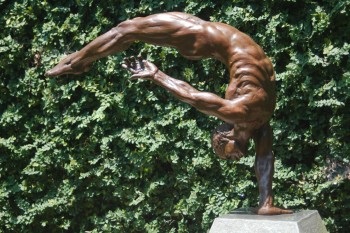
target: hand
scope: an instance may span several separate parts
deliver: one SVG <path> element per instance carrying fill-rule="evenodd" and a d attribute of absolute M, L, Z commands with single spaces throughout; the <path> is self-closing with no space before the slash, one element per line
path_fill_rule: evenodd
<path fill-rule="evenodd" d="M 158 68 L 152 63 L 146 60 L 143 60 L 141 56 L 138 56 L 136 60 L 132 55 L 132 57 L 124 59 L 124 64 L 123 62 L 122 67 L 126 69 L 132 73 L 131 80 L 134 80 L 140 78 L 140 79 L 153 80 L 155 76 L 155 75 L 158 71 Z"/>
<path fill-rule="evenodd" d="M 258 208 L 253 208 L 252 211 L 253 212 L 259 215 L 273 215 L 288 214 L 292 214 L 293 212 L 292 210 L 282 209 L 274 206 L 266 205 L 267 206 L 256 207 Z"/>

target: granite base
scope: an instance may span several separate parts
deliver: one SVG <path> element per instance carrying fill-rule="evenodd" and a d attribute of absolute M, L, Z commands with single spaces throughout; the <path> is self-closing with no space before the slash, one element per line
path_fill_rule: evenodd
<path fill-rule="evenodd" d="M 277 215 L 271 216 L 256 215 L 246 209 L 241 209 L 232 212 L 229 214 L 221 216 L 215 219 L 209 232 L 210 233 L 328 233 L 317 210 L 305 210 L 296 212 L 292 214 Z"/>

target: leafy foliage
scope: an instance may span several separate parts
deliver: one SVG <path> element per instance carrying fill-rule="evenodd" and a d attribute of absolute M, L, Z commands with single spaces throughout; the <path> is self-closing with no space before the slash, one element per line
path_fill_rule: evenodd
<path fill-rule="evenodd" d="M 276 111 L 272 122 L 275 134 L 276 170 L 274 184 L 277 205 L 295 209 L 318 209 L 330 232 L 346 232 L 350 223 L 350 167 L 350 118 L 349 113 L 350 95 L 349 22 L 350 2 L 346 0 L 319 0 L 218 1 L 204 0 L 199 2 L 188 0 L 154 1 L 150 0 L 134 1 L 91 0 L 57 1 L 20 0 L 16 1 L 0 0 L 0 168 L 0 230 L 8 232 L 206 232 L 214 218 L 235 208 L 257 205 L 257 190 L 253 166 L 253 151 L 240 162 L 220 161 L 211 151 L 209 139 L 210 130 L 220 122 L 214 118 L 205 116 L 173 98 L 162 89 L 149 82 L 129 82 L 128 75 L 119 66 L 124 56 L 141 52 L 170 75 L 184 79 L 199 89 L 223 94 L 228 80 L 228 75 L 223 65 L 214 60 L 190 61 L 184 59 L 173 49 L 135 43 L 128 51 L 98 61 L 89 73 L 79 76 L 67 76 L 55 79 L 44 78 L 44 72 L 53 66 L 66 54 L 79 49 L 97 36 L 124 20 L 138 16 L 167 11 L 182 11 L 197 15 L 203 19 L 228 23 L 252 36 L 264 49 L 274 62 L 277 74 L 278 100 Z"/>

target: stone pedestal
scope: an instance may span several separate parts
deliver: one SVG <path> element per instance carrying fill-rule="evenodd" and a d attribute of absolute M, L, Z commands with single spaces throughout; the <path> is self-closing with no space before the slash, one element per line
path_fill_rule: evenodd
<path fill-rule="evenodd" d="M 234 211 L 229 214 L 221 216 L 215 219 L 209 232 L 210 233 L 328 233 L 317 210 L 305 210 L 294 213 L 293 214 L 268 216 L 256 215 L 245 209 L 239 209 L 241 210 Z"/>

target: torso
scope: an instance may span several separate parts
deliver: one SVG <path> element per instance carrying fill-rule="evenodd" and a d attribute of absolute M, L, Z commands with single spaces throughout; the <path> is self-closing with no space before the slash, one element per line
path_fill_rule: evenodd
<path fill-rule="evenodd" d="M 276 99 L 275 84 L 275 76 L 272 64 L 260 47 L 247 36 L 243 34 L 244 39 L 237 38 L 239 47 L 236 47 L 229 59 L 228 66 L 230 73 L 230 82 L 226 91 L 225 98 L 230 100 L 239 98 L 248 110 L 248 115 L 249 117 L 242 122 L 237 122 L 237 127 L 257 129 L 268 121 L 272 116 L 275 106 Z M 249 43 L 241 43 L 241 41 L 247 42 Z"/>
<path fill-rule="evenodd" d="M 269 120 L 274 110 L 276 98 L 275 87 L 275 77 L 272 64 L 259 45 L 256 44 L 249 36 L 226 24 L 208 22 L 187 14 L 175 12 L 172 15 L 186 20 L 179 32 L 187 32 L 182 35 L 176 35 L 176 42 L 168 45 L 175 47 L 184 57 L 194 60 L 212 57 L 218 59 L 226 65 L 230 73 L 230 81 L 226 91 L 225 98 L 230 100 L 240 98 L 249 111 L 248 118 L 241 122 L 237 122 L 235 127 L 250 128 L 258 128 Z"/>
<path fill-rule="evenodd" d="M 272 116 L 275 106 L 276 99 L 275 86 L 275 76 L 273 66 L 270 60 L 265 54 L 259 45 L 258 45 L 247 35 L 228 25 L 220 23 L 207 23 L 203 25 L 209 38 L 211 44 L 210 48 L 203 46 L 198 46 L 197 50 L 192 50 L 197 52 L 193 58 L 197 58 L 199 54 L 205 57 L 213 57 L 225 63 L 230 73 L 230 81 L 224 97 L 231 100 L 239 98 L 248 110 L 248 118 L 241 122 L 236 122 L 236 127 L 257 129 L 267 122 Z"/>

